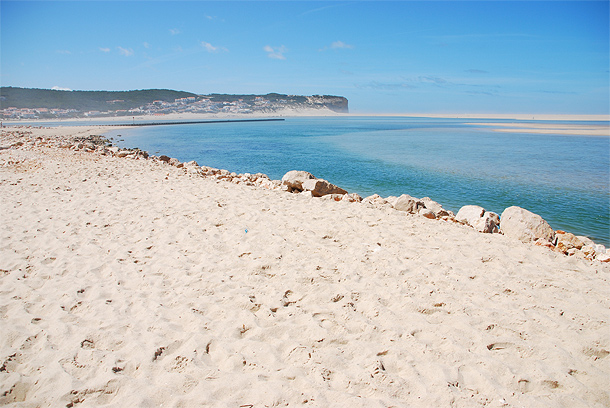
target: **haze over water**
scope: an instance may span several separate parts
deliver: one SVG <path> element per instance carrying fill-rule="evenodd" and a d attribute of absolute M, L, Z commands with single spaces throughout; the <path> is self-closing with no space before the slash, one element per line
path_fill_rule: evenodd
<path fill-rule="evenodd" d="M 540 215 L 555 228 L 591 237 L 595 242 L 610 246 L 610 146 L 608 137 L 601 137 L 495 132 L 485 127 L 469 125 L 470 120 L 386 117 L 350 117 L 346 118 L 288 118 L 285 122 L 237 123 L 151 127 L 116 130 L 107 135 L 124 140 L 118 144 L 127 147 L 138 147 L 153 154 L 165 154 L 183 161 L 196 160 L 199 164 L 242 173 L 264 173 L 273 179 L 279 179 L 289 170 L 305 170 L 364 197 L 376 193 L 382 196 L 408 194 L 420 198 L 426 195 L 456 213 L 462 205 L 475 204 L 500 214 L 506 207 L 517 205 Z"/>

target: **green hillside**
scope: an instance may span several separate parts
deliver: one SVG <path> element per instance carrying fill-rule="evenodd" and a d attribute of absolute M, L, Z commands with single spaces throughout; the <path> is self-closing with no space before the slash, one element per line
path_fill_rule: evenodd
<path fill-rule="evenodd" d="M 76 109 L 82 111 L 99 111 L 127 109 L 137 108 L 157 100 L 172 102 L 177 98 L 194 97 L 198 95 L 188 92 L 160 89 L 123 91 L 69 91 L 7 87 L 1 87 L 0 92 L 0 109 L 4 109 L 9 107 L 22 108 Z M 112 103 L 108 101 L 117 101 Z"/>

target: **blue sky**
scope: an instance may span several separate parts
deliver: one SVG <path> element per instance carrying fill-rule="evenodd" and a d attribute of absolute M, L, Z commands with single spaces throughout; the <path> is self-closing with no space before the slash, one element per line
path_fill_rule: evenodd
<path fill-rule="evenodd" d="M 202 94 L 215 93 L 265 94 L 271 92 L 291 94 L 327 94 L 347 96 L 353 113 L 542 113 L 609 114 L 609 92 L 609 1 L 508 1 L 427 1 L 325 1 L 238 2 L 188 1 L 43 1 L 1 1 L 1 85 L 6 86 L 83 90 L 178 89 Z"/>

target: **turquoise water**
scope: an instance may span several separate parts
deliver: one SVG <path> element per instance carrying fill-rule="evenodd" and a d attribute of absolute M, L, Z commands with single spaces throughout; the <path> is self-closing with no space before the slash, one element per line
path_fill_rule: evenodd
<path fill-rule="evenodd" d="M 428 196 L 456 213 L 462 205 L 475 204 L 498 213 L 512 205 L 518 205 L 542 216 L 552 227 L 591 237 L 594 241 L 610 246 L 610 137 L 573 136 L 494 132 L 487 127 L 468 125 L 472 120 L 387 117 L 362 117 L 334 118 L 287 118 L 284 122 L 229 123 L 148 127 L 132 129 L 118 129 L 107 135 L 124 140 L 117 144 L 127 147 L 138 147 L 153 154 L 165 154 L 183 161 L 196 160 L 199 164 L 237 172 L 264 173 L 273 179 L 279 179 L 289 170 L 305 170 L 364 197 L 376 193 L 382 196 L 408 194 L 418 197 Z"/>

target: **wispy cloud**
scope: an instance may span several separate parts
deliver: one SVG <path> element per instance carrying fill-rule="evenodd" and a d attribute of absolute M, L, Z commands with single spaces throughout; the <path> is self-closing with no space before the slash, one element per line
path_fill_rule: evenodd
<path fill-rule="evenodd" d="M 66 55 L 70 55 L 72 53 L 68 50 L 57 50 L 56 52 L 60 54 Z"/>
<path fill-rule="evenodd" d="M 353 49 L 354 47 L 353 45 L 347 44 L 342 41 L 336 41 L 332 43 L 330 47 L 332 49 Z"/>
<path fill-rule="evenodd" d="M 386 82 L 372 81 L 365 84 L 358 84 L 354 85 L 358 88 L 363 89 L 391 90 L 408 89 L 414 89 L 417 87 L 407 82 Z"/>
<path fill-rule="evenodd" d="M 264 51 L 268 53 L 268 57 L 274 59 L 285 60 L 286 58 L 283 53 L 287 52 L 287 50 L 285 46 L 276 47 L 272 47 L 268 45 L 263 48 Z"/>
<path fill-rule="evenodd" d="M 208 20 L 211 21 L 219 21 L 224 23 L 225 21 L 225 20 L 216 16 L 205 15 L 204 17 Z"/>
<path fill-rule="evenodd" d="M 540 90 L 537 92 L 552 94 L 578 94 L 577 92 L 571 91 L 562 91 L 544 90 Z"/>
<path fill-rule="evenodd" d="M 207 52 L 213 53 L 224 52 L 228 52 L 228 49 L 224 47 L 213 46 L 213 45 L 209 43 L 202 40 L 201 45 Z"/>
<path fill-rule="evenodd" d="M 478 91 L 469 90 L 465 91 L 465 93 L 473 95 L 479 95 L 494 96 L 498 96 L 499 94 L 498 92 L 493 90 L 485 91 Z"/>
<path fill-rule="evenodd" d="M 355 47 L 342 41 L 334 41 L 330 46 L 326 46 L 318 50 L 320 51 L 324 51 L 330 49 L 336 50 L 341 49 L 352 49 Z"/>
<path fill-rule="evenodd" d="M 67 91 L 72 91 L 72 89 L 68 88 L 61 87 L 57 86 L 54 86 L 50 89 L 54 90 Z"/>
<path fill-rule="evenodd" d="M 112 50 L 111 49 L 106 47 L 99 47 L 99 49 L 101 52 L 108 53 Z"/>
<path fill-rule="evenodd" d="M 173 29 L 169 29 L 170 34 L 172 35 L 176 35 L 181 33 L 181 31 L 180 30 L 176 28 L 171 28 Z"/>
<path fill-rule="evenodd" d="M 331 8 L 338 7 L 342 7 L 346 5 L 347 4 L 332 4 L 334 5 L 330 5 L 317 8 L 306 11 L 300 14 L 302 16 L 304 16 L 310 14 L 315 13 L 326 10 Z"/>
<path fill-rule="evenodd" d="M 152 46 L 147 42 L 143 42 L 143 46 L 147 49 L 148 49 Z"/>
<path fill-rule="evenodd" d="M 133 55 L 134 53 L 133 49 L 129 48 L 129 49 L 124 48 L 119 46 L 119 47 L 116 48 L 118 49 L 120 54 L 125 56 L 128 57 Z"/>
<path fill-rule="evenodd" d="M 449 82 L 445 79 L 440 77 L 430 76 L 420 76 L 417 78 L 418 82 L 425 83 L 432 83 L 438 85 L 443 85 L 448 83 Z"/>

